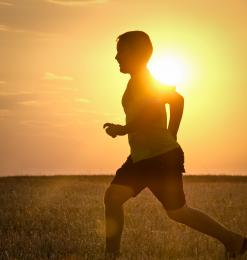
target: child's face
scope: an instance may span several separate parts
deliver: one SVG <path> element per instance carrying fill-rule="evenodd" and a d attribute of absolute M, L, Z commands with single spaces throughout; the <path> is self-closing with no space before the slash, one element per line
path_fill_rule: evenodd
<path fill-rule="evenodd" d="M 131 50 L 127 44 L 123 43 L 120 41 L 118 41 L 117 46 L 117 54 L 115 57 L 115 58 L 118 62 L 120 67 L 120 72 L 125 73 L 130 73 L 134 71 L 138 65 L 136 59 L 135 61 L 135 56 L 131 51 Z"/>

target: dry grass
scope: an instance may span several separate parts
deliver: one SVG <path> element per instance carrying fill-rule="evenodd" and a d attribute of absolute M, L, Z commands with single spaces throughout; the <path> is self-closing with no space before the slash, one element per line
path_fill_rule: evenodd
<path fill-rule="evenodd" d="M 112 178 L 111 176 L 94 176 L 90 177 L 84 176 L 59 176 L 55 177 L 8 177 L 0 179 L 0 259 L 102 259 L 104 248 L 104 207 L 103 200 L 104 192 Z M 122 259 L 218 259 L 223 259 L 223 246 L 217 241 L 191 229 L 181 224 L 176 223 L 169 219 L 159 203 L 148 190 L 145 190 L 134 199 L 129 200 L 125 205 L 125 226 L 122 239 Z M 247 183 L 246 178 L 236 179 L 227 178 L 215 179 L 185 178 L 184 187 L 189 205 L 196 207 L 206 212 L 232 230 L 247 235 Z"/>

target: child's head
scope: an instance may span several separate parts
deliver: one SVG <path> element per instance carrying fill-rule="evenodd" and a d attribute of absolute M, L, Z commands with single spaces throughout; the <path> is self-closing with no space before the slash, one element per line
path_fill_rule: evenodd
<path fill-rule="evenodd" d="M 146 66 L 147 63 L 152 55 L 153 49 L 151 41 L 149 37 L 145 32 L 141 31 L 130 31 L 118 36 L 117 41 L 117 54 L 115 58 L 119 63 L 120 67 L 120 71 L 124 73 L 129 73 L 134 71 L 139 68 L 137 67 L 143 66 L 141 67 Z"/>

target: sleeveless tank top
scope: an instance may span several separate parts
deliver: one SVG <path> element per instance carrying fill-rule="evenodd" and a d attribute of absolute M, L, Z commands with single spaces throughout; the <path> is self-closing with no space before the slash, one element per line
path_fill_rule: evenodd
<path fill-rule="evenodd" d="M 149 72 L 143 75 L 130 78 L 125 91 L 122 97 L 122 104 L 126 117 L 126 124 L 134 120 L 138 120 L 138 116 L 152 112 L 154 115 L 152 122 L 148 122 L 143 128 L 131 133 L 128 133 L 128 141 L 130 148 L 130 153 L 132 161 L 135 162 L 145 159 L 151 158 L 179 147 L 179 145 L 172 135 L 167 131 L 167 120 L 165 104 L 163 96 L 166 93 L 165 89 L 171 90 L 170 86 L 161 85 L 156 81 L 154 79 Z"/>

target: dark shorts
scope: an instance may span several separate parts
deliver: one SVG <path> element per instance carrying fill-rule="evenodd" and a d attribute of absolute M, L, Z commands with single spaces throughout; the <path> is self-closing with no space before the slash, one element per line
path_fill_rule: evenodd
<path fill-rule="evenodd" d="M 170 210 L 177 209 L 181 207 L 185 204 L 185 195 L 183 189 L 183 182 L 182 178 L 185 171 L 184 166 L 184 156 L 183 151 L 180 146 L 178 148 L 157 156 L 139 161 L 134 164 L 129 154 L 123 165 L 117 170 L 114 178 L 110 184 L 114 184 L 125 185 L 131 187 L 134 191 L 133 197 L 136 197 L 144 188 L 148 187 L 151 191 L 163 205 L 165 209 Z"/>

